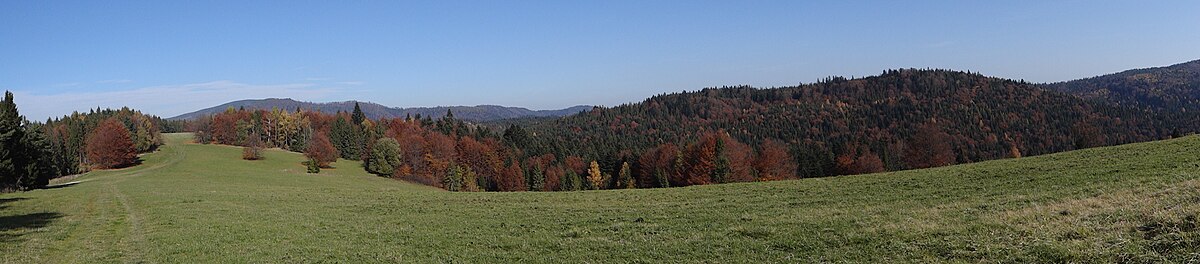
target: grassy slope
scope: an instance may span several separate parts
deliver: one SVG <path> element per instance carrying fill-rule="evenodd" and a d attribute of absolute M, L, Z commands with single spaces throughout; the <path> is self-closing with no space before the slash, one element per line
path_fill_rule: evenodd
<path fill-rule="evenodd" d="M 268 150 L 265 161 L 241 161 L 239 148 L 186 144 L 187 135 L 175 134 L 161 151 L 146 156 L 144 165 L 122 170 L 94 172 L 79 178 L 85 182 L 66 187 L 0 195 L 0 262 L 130 262 L 463 261 L 535 261 L 539 262 L 652 261 L 788 262 L 817 260 L 882 261 L 988 261 L 1075 260 L 1079 261 L 1154 260 L 1200 260 L 1200 231 L 1196 230 L 1195 216 L 1200 210 L 1200 141 L 1197 137 L 907 172 L 761 183 L 732 184 L 665 189 L 545 193 L 454 193 L 367 175 L 349 160 L 334 163 L 342 169 L 323 170 L 320 175 L 305 175 L 299 154 Z"/>

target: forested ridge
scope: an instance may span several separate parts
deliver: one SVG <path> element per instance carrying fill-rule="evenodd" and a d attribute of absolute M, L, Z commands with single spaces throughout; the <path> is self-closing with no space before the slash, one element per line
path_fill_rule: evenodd
<path fill-rule="evenodd" d="M 1156 109 L 1171 112 L 1193 112 L 1200 111 L 1200 60 L 1196 60 L 1169 66 L 1130 70 L 1117 73 L 1070 81 L 1047 84 L 1046 88 L 1077 95 L 1084 98 L 1134 107 Z"/>
<path fill-rule="evenodd" d="M 357 106 L 353 111 L 327 114 L 300 109 L 251 110 L 230 108 L 219 114 L 191 122 L 198 142 L 273 147 L 308 153 L 310 170 L 315 173 L 338 157 L 364 161 L 363 168 L 375 174 L 461 191 L 539 191 L 663 187 L 815 177 L 922 168 L 1167 138 L 1191 131 L 1177 116 L 1150 109 L 1114 106 L 1044 89 L 1029 83 L 958 71 L 905 69 L 887 71 L 878 76 L 853 79 L 832 77 L 816 83 L 781 88 L 724 87 L 654 96 L 642 102 L 609 108 L 598 107 L 581 114 L 562 118 L 515 120 L 509 126 L 480 125 L 458 120 L 450 110 L 442 119 L 423 116 L 370 119 Z"/>
<path fill-rule="evenodd" d="M 1082 148 L 1154 140 L 1177 135 L 1188 130 L 1178 117 L 1147 109 L 1107 105 L 1040 88 L 1033 84 L 956 71 L 903 69 L 886 71 L 879 76 L 854 79 L 830 78 L 814 84 L 768 89 L 745 87 L 723 87 L 654 96 L 642 102 L 609 108 L 597 108 L 585 114 L 531 123 L 527 129 L 538 136 L 528 149 L 531 154 L 566 153 L 605 160 L 601 166 L 611 171 L 622 161 L 633 161 L 649 149 L 669 144 L 680 145 L 694 140 L 705 131 L 724 131 L 737 140 L 759 149 L 766 140 L 784 141 L 798 165 L 801 178 L 928 167 L 1027 155 L 1036 155 Z"/>

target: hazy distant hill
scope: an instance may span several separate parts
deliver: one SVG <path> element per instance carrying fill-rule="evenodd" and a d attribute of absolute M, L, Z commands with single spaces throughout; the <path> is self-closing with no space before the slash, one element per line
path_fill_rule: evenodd
<path fill-rule="evenodd" d="M 409 115 L 429 116 L 436 118 L 446 115 L 447 110 L 452 110 L 457 118 L 472 121 L 486 121 L 527 117 L 557 117 L 570 115 L 589 110 L 592 106 L 577 106 L 556 110 L 533 110 L 517 107 L 509 107 L 493 105 L 465 106 L 416 107 L 412 108 L 394 108 L 368 102 L 359 102 L 360 107 L 367 116 L 372 119 L 402 117 Z M 307 109 L 327 113 L 335 113 L 339 111 L 351 112 L 356 101 L 321 103 L 303 102 L 285 98 L 270 98 L 268 99 L 240 100 L 204 109 L 170 118 L 172 120 L 189 119 L 221 112 L 229 108 L 264 109 L 271 109 L 275 108 L 291 110 L 299 109 Z"/>
<path fill-rule="evenodd" d="M 1170 66 L 1129 70 L 1117 73 L 1077 80 L 1049 84 L 1045 85 L 1051 89 L 1073 94 L 1088 99 L 1095 99 L 1128 106 L 1175 111 L 1200 111 L 1200 59 Z"/>

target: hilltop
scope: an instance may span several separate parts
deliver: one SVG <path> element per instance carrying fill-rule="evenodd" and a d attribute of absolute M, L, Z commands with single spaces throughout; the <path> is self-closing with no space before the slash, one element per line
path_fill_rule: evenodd
<path fill-rule="evenodd" d="M 1200 110 L 1200 60 L 1196 60 L 1169 66 L 1129 70 L 1116 73 L 1070 81 L 1047 84 L 1047 88 L 1077 95 L 1084 98 L 1092 99 L 1116 104 L 1170 111 L 1193 112 Z"/>
<path fill-rule="evenodd" d="M 418 115 L 439 118 L 445 115 L 448 111 L 452 111 L 458 119 L 473 121 L 487 121 L 528 117 L 558 117 L 570 115 L 591 109 L 592 106 L 577 106 L 555 110 L 532 110 L 524 108 L 492 105 L 421 107 L 403 108 L 391 107 L 369 102 L 352 101 L 320 103 L 298 101 L 286 98 L 270 98 L 266 99 L 255 99 L 235 101 L 169 118 L 173 120 L 183 120 L 192 119 L 204 115 L 209 115 L 222 112 L 229 108 L 255 110 L 285 109 L 291 111 L 298 109 L 308 110 L 331 114 L 339 112 L 351 112 L 357 102 L 367 117 L 372 119 L 387 118 L 399 118 Z"/>

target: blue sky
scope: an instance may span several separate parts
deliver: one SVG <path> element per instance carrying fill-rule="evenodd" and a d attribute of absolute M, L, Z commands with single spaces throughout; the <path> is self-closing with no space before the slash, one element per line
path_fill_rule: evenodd
<path fill-rule="evenodd" d="M 1200 1 L 817 1 L 290 1 L 77 1 L 0 1 L 0 89 L 13 90 L 23 114 L 36 120 L 91 108 L 129 106 L 166 117 L 238 99 L 284 97 L 310 101 L 365 100 L 392 106 L 421 106 L 495 104 L 550 109 L 582 104 L 613 105 L 638 101 L 655 94 L 727 85 L 781 86 L 812 82 L 822 77 L 875 75 L 889 68 L 927 67 L 977 71 L 987 75 L 1039 82 L 1063 81 L 1141 67 L 1164 66 L 1200 58 Z"/>

